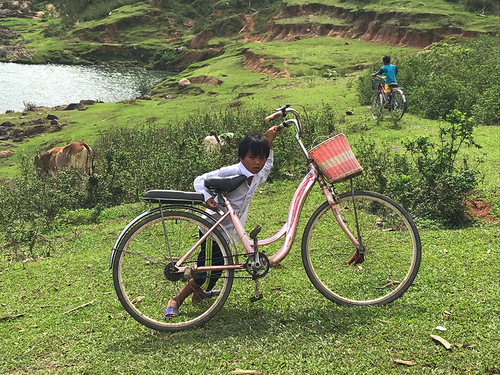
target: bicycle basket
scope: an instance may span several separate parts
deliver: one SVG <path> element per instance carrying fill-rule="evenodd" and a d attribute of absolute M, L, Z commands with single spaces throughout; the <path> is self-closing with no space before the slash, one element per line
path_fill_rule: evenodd
<path fill-rule="evenodd" d="M 353 153 L 344 134 L 339 134 L 321 143 L 309 151 L 310 155 L 317 164 L 320 170 L 326 178 L 329 183 L 340 182 L 344 181 L 361 174 L 363 170 Z"/>
<path fill-rule="evenodd" d="M 372 89 L 373 91 L 377 91 L 379 89 L 379 85 L 383 82 L 379 79 L 373 78 L 371 80 L 372 85 Z"/>

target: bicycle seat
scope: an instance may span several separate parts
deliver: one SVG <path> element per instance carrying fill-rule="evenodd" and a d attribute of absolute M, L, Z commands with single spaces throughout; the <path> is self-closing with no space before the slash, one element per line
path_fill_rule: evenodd
<path fill-rule="evenodd" d="M 397 83 L 391 83 L 389 84 L 388 84 L 390 88 L 394 88 L 399 86 L 398 85 Z"/>
<path fill-rule="evenodd" d="M 229 192 L 234 190 L 240 186 L 240 185 L 246 181 L 247 177 L 244 175 L 232 175 L 234 176 L 222 177 L 211 177 L 206 180 L 204 184 L 208 189 L 213 191 L 217 193 L 220 192 Z"/>
<path fill-rule="evenodd" d="M 199 204 L 204 202 L 204 197 L 202 193 L 194 192 L 189 192 L 170 190 L 150 190 L 145 193 L 143 199 L 147 202 L 153 202 L 155 203 L 159 201 L 163 203 L 192 204 Z"/>

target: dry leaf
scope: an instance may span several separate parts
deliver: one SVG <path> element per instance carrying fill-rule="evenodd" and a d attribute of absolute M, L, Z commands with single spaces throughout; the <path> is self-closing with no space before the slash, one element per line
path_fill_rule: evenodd
<path fill-rule="evenodd" d="M 471 343 L 459 343 L 461 344 L 456 344 L 457 347 L 469 348 L 473 348 L 477 346 L 477 344 Z"/>
<path fill-rule="evenodd" d="M 139 296 L 137 297 L 132 300 L 132 304 L 136 304 L 142 301 L 145 297 L 146 296 Z"/>
<path fill-rule="evenodd" d="M 395 360 L 396 363 L 403 364 L 409 366 L 414 366 L 418 364 L 412 361 L 399 360 Z"/>
<path fill-rule="evenodd" d="M 437 335 L 430 335 L 431 338 L 437 341 L 443 345 L 447 350 L 451 349 L 451 345 L 448 341 L 441 337 Z"/>
<path fill-rule="evenodd" d="M 256 375 L 263 375 L 263 373 L 256 370 L 246 370 L 238 368 L 231 372 L 231 374 L 239 374 Z"/>

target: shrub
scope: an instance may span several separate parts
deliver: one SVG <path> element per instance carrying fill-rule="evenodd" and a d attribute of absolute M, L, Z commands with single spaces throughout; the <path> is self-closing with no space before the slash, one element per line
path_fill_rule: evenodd
<path fill-rule="evenodd" d="M 427 51 L 399 59 L 396 63 L 399 72 L 397 79 L 398 83 L 404 87 L 408 105 L 408 111 L 432 119 L 437 119 L 452 113 L 455 108 L 464 113 L 477 114 L 485 126 L 498 122 L 498 96 L 495 97 L 500 79 L 500 37 L 484 35 L 479 37 L 451 45 L 447 43 L 435 44 Z M 367 73 L 358 80 L 358 96 L 361 104 L 370 104 L 370 100 L 373 94 L 370 90 L 370 77 Z M 470 76 L 470 72 L 473 72 L 473 79 L 463 79 Z M 373 71 L 379 67 L 374 67 Z"/>
<path fill-rule="evenodd" d="M 464 157 L 461 165 L 457 165 L 457 156 L 462 145 L 466 145 L 481 148 L 473 139 L 474 122 L 472 118 L 468 118 L 458 110 L 454 110 L 451 114 L 446 116 L 448 125 L 440 126 L 439 137 L 440 144 L 434 144 L 426 137 L 418 137 L 415 141 L 408 142 L 405 146 L 421 176 L 421 183 L 414 185 L 412 209 L 417 216 L 430 219 L 437 219 L 446 224 L 458 225 L 466 222 L 468 218 L 465 210 L 467 197 L 477 185 L 478 172 L 470 168 L 468 160 Z"/>
<path fill-rule="evenodd" d="M 404 153 L 400 153 L 383 146 L 377 145 L 372 141 L 363 137 L 353 145 L 357 157 L 365 172 L 355 180 L 357 188 L 377 191 L 393 198 L 416 217 L 422 220 L 448 225 L 460 225 L 469 220 L 465 209 L 468 195 L 473 191 L 477 184 L 478 172 L 470 167 L 469 161 L 464 157 L 461 161 L 457 160 L 461 146 L 466 145 L 480 148 L 473 139 L 473 133 L 474 123 L 472 118 L 468 118 L 456 109 L 447 118 L 447 124 L 440 126 L 438 143 L 432 143 L 428 137 L 418 137 L 414 140 L 406 143 Z"/>
<path fill-rule="evenodd" d="M 58 225 L 57 217 L 64 209 L 73 210 L 87 205 L 87 190 L 86 183 L 82 178 L 79 171 L 72 169 L 63 170 L 54 177 L 47 174 L 43 174 L 39 176 L 34 175 L 32 160 L 24 156 L 21 161 L 22 175 L 13 179 L 3 181 L 0 185 L 0 228 L 4 236 L 6 245 L 14 250 L 16 258 L 33 257 L 41 254 L 35 252 L 35 245 L 45 242 L 45 235 Z M 49 246 L 48 254 L 52 250 Z"/>

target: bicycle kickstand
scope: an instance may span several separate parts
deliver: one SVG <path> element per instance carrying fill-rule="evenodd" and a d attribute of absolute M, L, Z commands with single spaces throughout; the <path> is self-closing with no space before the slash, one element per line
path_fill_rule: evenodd
<path fill-rule="evenodd" d="M 258 245 L 257 236 L 261 229 L 262 228 L 258 225 L 250 234 L 250 238 L 252 238 L 254 242 L 254 260 L 257 264 L 260 262 L 259 259 Z M 250 302 L 255 302 L 263 298 L 263 294 L 259 292 L 259 283 L 258 279 L 260 278 L 257 274 L 252 277 L 254 284 L 254 294 L 255 295 L 250 298 Z"/>

